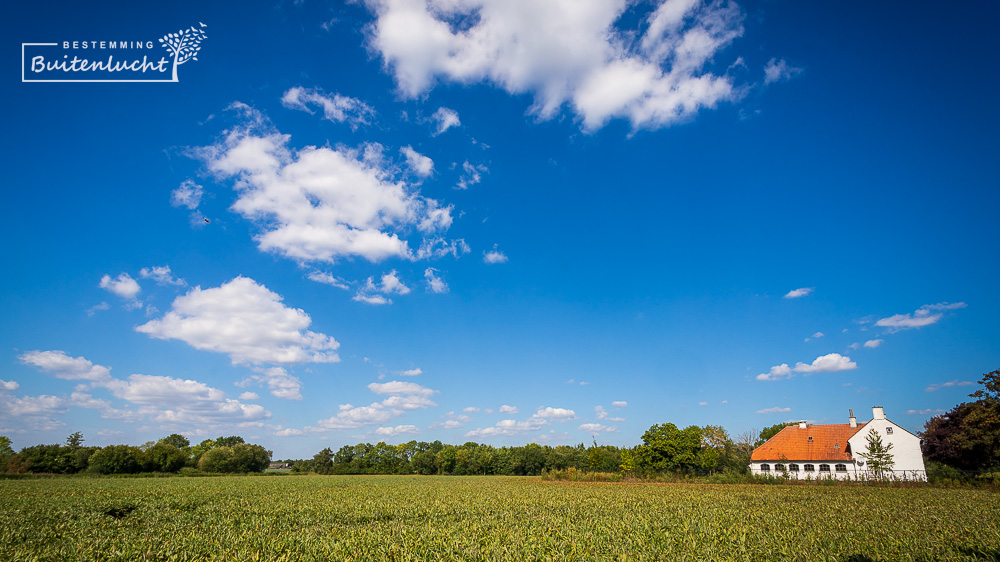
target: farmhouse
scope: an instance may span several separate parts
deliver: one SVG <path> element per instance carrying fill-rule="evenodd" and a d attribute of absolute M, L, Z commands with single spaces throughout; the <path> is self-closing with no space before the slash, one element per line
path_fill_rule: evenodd
<path fill-rule="evenodd" d="M 906 480 L 926 480 L 926 473 L 921 451 L 919 438 L 886 418 L 882 406 L 872 407 L 873 420 L 860 425 L 851 409 L 848 424 L 831 424 L 815 425 L 804 422 L 784 428 L 773 437 L 752 452 L 750 468 L 753 475 L 787 475 L 792 478 L 803 479 L 829 478 L 846 479 L 868 478 L 874 476 L 864 455 L 868 448 L 868 433 L 873 429 L 877 432 L 885 446 L 892 444 L 891 454 L 894 464 L 891 477 Z"/>

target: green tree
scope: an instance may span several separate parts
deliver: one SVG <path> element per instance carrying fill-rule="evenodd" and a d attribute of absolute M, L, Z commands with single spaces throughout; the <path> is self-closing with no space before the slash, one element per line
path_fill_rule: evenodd
<path fill-rule="evenodd" d="M 238 444 L 245 444 L 245 440 L 240 436 L 225 436 L 227 437 L 220 436 L 214 440 L 215 446 L 218 447 L 230 446 Z"/>
<path fill-rule="evenodd" d="M 976 471 L 989 471 L 1000 469 L 1000 369 L 982 375 L 981 388 L 969 395 L 978 400 L 959 404 L 944 414 L 931 418 L 925 425 L 921 435 L 923 452 L 927 460 L 938 462 L 958 469 Z"/>
<path fill-rule="evenodd" d="M 881 480 L 892 474 L 894 463 L 892 452 L 893 444 L 883 444 L 881 436 L 873 426 L 866 436 L 866 440 L 867 444 L 865 452 L 859 452 L 858 456 L 864 458 L 868 466 L 868 472 L 874 474 L 875 478 Z"/>
<path fill-rule="evenodd" d="M 162 440 L 145 451 L 145 462 L 147 470 L 170 473 L 179 471 L 185 465 L 187 458 L 187 454 L 172 444 L 166 443 Z"/>
<path fill-rule="evenodd" d="M 330 474 L 333 470 L 334 463 L 333 462 L 334 456 L 333 451 L 329 448 L 325 448 L 313 456 L 313 471 L 318 474 Z"/>
<path fill-rule="evenodd" d="M 701 448 L 701 428 L 694 426 L 690 426 L 681 431 L 672 422 L 651 426 L 642 436 L 643 444 L 636 449 L 636 467 L 639 472 L 687 472 L 694 471 L 698 466 L 698 459 Z"/>
<path fill-rule="evenodd" d="M 37 473 L 68 474 L 77 472 L 73 451 L 66 447 L 56 444 L 49 445 L 37 445 L 22 449 L 16 456 L 25 463 L 25 467 L 28 472 Z"/>
<path fill-rule="evenodd" d="M 12 448 L 12 441 L 6 436 L 0 435 L 0 458 L 3 458 L 13 456 L 14 452 Z"/>
<path fill-rule="evenodd" d="M 199 468 L 207 472 L 230 473 L 239 473 L 260 472 L 267 468 L 272 453 L 261 446 L 243 443 L 237 443 L 230 446 L 215 447 L 204 453 L 199 461 Z"/>
<path fill-rule="evenodd" d="M 137 447 L 125 445 L 111 445 L 102 448 L 92 454 L 89 459 L 89 469 L 100 474 L 120 474 L 139 473 L 144 467 L 144 453 Z"/>
<path fill-rule="evenodd" d="M 173 446 L 182 451 L 187 450 L 190 446 L 189 440 L 180 434 L 175 433 L 161 439 L 157 442 Z"/>
<path fill-rule="evenodd" d="M 66 446 L 74 450 L 82 447 L 84 440 L 83 434 L 80 432 L 75 432 L 68 436 L 66 440 Z"/>

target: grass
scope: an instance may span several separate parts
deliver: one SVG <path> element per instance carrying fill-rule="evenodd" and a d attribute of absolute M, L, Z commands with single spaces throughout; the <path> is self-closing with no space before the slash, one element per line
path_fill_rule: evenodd
<path fill-rule="evenodd" d="M 921 488 L 585 483 L 510 477 L 303 476 L 262 478 L 58 479 L 0 481 L 0 560 L 440 560 L 605 560 L 628 559 L 685 560 L 856 560 L 999 559 L 1000 551 L 1000 495 L 989 491 Z"/>

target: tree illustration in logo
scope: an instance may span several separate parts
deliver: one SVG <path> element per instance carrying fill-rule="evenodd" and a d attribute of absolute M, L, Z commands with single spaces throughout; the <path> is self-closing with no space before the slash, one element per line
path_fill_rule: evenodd
<path fill-rule="evenodd" d="M 177 69 L 178 66 L 190 60 L 198 60 L 197 55 L 201 48 L 200 44 L 208 35 L 201 29 L 208 26 L 199 22 L 200 28 L 193 26 L 187 29 L 178 31 L 177 33 L 170 33 L 159 39 L 160 43 L 164 46 L 173 57 L 173 71 L 172 82 L 178 82 Z"/>

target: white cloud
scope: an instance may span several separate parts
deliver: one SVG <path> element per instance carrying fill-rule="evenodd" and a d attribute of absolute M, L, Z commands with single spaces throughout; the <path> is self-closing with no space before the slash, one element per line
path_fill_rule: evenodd
<path fill-rule="evenodd" d="M 484 263 L 491 264 L 496 264 L 505 263 L 510 259 L 502 251 L 498 250 L 498 246 L 495 244 L 492 251 L 486 252 L 484 251 L 483 255 L 483 259 Z"/>
<path fill-rule="evenodd" d="M 353 429 L 385 422 L 389 420 L 392 413 L 379 403 L 374 403 L 369 406 L 355 407 L 350 404 L 340 405 L 338 413 L 332 417 L 321 420 L 316 424 L 323 429 Z"/>
<path fill-rule="evenodd" d="M 252 422 L 270 418 L 271 413 L 259 405 L 242 403 L 226 397 L 224 392 L 197 381 L 163 376 L 132 374 L 125 380 L 115 379 L 97 384 L 108 389 L 116 397 L 141 406 L 139 413 L 146 415 L 156 422 L 182 424 L 210 424 Z"/>
<path fill-rule="evenodd" d="M 40 351 L 36 350 L 24 353 L 18 357 L 22 364 L 33 366 L 60 379 L 69 380 L 83 380 L 95 382 L 111 380 L 110 369 L 100 365 L 96 365 L 82 356 L 73 358 L 58 350 L 48 351 Z"/>
<path fill-rule="evenodd" d="M 427 285 L 427 290 L 433 293 L 440 294 L 444 294 L 449 292 L 449 288 L 446 282 L 437 275 L 437 270 L 433 268 L 427 268 L 424 273 L 424 275 Z"/>
<path fill-rule="evenodd" d="M 808 374 L 830 372 L 837 372 L 847 370 L 852 370 L 857 368 L 857 364 L 848 357 L 836 353 L 832 353 L 816 358 L 810 365 L 800 362 L 796 364 L 794 371 Z"/>
<path fill-rule="evenodd" d="M 427 397 L 439 392 L 412 382 L 398 381 L 392 381 L 384 383 L 372 383 L 368 385 L 369 390 L 377 394 L 400 395 L 417 395 Z"/>
<path fill-rule="evenodd" d="M 135 422 L 143 419 L 144 415 L 138 411 L 117 409 L 112 406 L 110 401 L 94 398 L 90 394 L 80 391 L 76 391 L 71 394 L 69 404 L 78 407 L 92 409 L 98 411 L 102 419 L 109 419 L 122 420 L 128 422 Z"/>
<path fill-rule="evenodd" d="M 376 435 L 389 436 L 395 436 L 405 434 L 420 434 L 420 429 L 413 425 L 399 425 L 394 427 L 380 427 L 375 430 Z"/>
<path fill-rule="evenodd" d="M 106 302 L 102 302 L 90 308 L 86 312 L 87 316 L 92 316 L 98 311 L 102 311 L 110 309 L 110 305 Z"/>
<path fill-rule="evenodd" d="M 773 407 L 759 410 L 755 413 L 761 414 L 776 413 L 780 413 L 787 412 L 791 411 L 791 408 L 787 407 Z"/>
<path fill-rule="evenodd" d="M 480 411 L 480 408 L 476 407 L 467 407 L 462 409 L 462 411 L 468 413 L 475 413 Z"/>
<path fill-rule="evenodd" d="M 424 372 L 419 368 L 415 368 L 406 370 L 397 373 L 403 376 L 417 376 L 422 374 Z"/>
<path fill-rule="evenodd" d="M 421 236 L 436 238 L 452 224 L 451 206 L 443 207 L 435 200 L 423 197 L 402 182 L 396 181 L 378 146 L 369 144 L 359 149 L 311 147 L 296 150 L 288 147 L 289 137 L 275 130 L 260 113 L 243 104 L 233 105 L 244 114 L 244 125 L 230 130 L 219 144 L 193 151 L 219 179 L 233 178 L 238 197 L 231 208 L 244 217 L 257 223 L 262 231 L 255 238 L 261 251 L 274 252 L 299 262 L 332 261 L 357 255 L 374 263 L 389 258 L 416 259 L 407 240 L 400 236 L 412 234 L 415 227 Z"/>
<path fill-rule="evenodd" d="M 863 345 L 866 348 L 870 348 L 872 349 L 877 348 L 885 341 L 882 339 L 875 339 L 866 341 Z"/>
<path fill-rule="evenodd" d="M 470 431 L 465 434 L 466 437 L 483 437 L 499 435 L 513 435 L 524 432 L 535 431 L 553 423 L 561 423 L 576 419 L 576 415 L 573 410 L 560 408 L 546 407 L 539 407 L 529 419 L 523 421 L 507 420 L 502 420 L 492 427 L 482 428 Z M 505 406 L 500 408 L 502 413 L 509 413 L 503 411 Z"/>
<path fill-rule="evenodd" d="M 790 378 L 796 373 L 810 374 L 828 372 L 836 372 L 857 369 L 857 364 L 848 357 L 836 353 L 832 353 L 818 357 L 810 364 L 798 362 L 793 369 L 786 363 L 770 367 L 770 372 L 757 375 L 756 380 L 778 380 Z"/>
<path fill-rule="evenodd" d="M 158 285 L 168 285 L 183 286 L 187 283 L 182 279 L 173 277 L 170 267 L 166 265 L 164 266 L 158 266 L 150 268 L 144 268 L 140 270 L 140 277 L 148 279 L 153 279 Z"/>
<path fill-rule="evenodd" d="M 100 280 L 99 287 L 108 291 L 126 300 L 134 300 L 141 290 L 138 283 L 126 273 L 122 273 L 113 279 L 106 273 Z"/>
<path fill-rule="evenodd" d="M 796 289 L 790 291 L 784 295 L 784 298 L 789 299 L 800 298 L 809 295 L 816 289 L 812 287 L 804 287 Z"/>
<path fill-rule="evenodd" d="M 743 33 L 740 8 L 731 2 L 664 1 L 652 13 L 642 4 L 632 6 L 642 12 L 643 24 L 619 22 L 631 4 L 601 0 L 570 0 L 543 2 L 532 0 L 472 0 L 465 2 L 445 2 L 434 0 L 366 0 L 377 19 L 370 29 L 371 46 L 381 55 L 402 93 L 415 98 L 430 90 L 438 80 L 466 84 L 487 82 L 512 94 L 533 94 L 532 114 L 548 120 L 567 104 L 579 117 L 586 131 L 599 128 L 611 118 L 627 118 L 634 128 L 656 128 L 690 120 L 700 110 L 740 97 L 730 77 L 716 75 L 704 69 L 722 50 Z M 632 29 L 645 27 L 638 35 Z"/>
<path fill-rule="evenodd" d="M 697 404 L 700 406 L 707 406 L 708 404 L 708 402 L 706 401 L 701 401 Z"/>
<path fill-rule="evenodd" d="M 400 295 L 408 294 L 412 290 L 399 279 L 396 269 L 382 275 L 380 281 L 376 284 L 370 276 L 364 285 L 355 296 L 354 300 L 371 304 L 391 304 L 391 299 L 382 297 L 376 293 L 387 295 L 395 294 Z"/>
<path fill-rule="evenodd" d="M 518 407 L 504 404 L 499 409 L 499 413 L 504 414 L 515 414 L 519 413 Z"/>
<path fill-rule="evenodd" d="M 911 314 L 898 314 L 885 318 L 880 319 L 876 322 L 876 326 L 888 328 L 888 332 L 895 332 L 901 330 L 919 328 L 936 323 L 943 318 L 943 311 L 956 310 L 967 306 L 965 302 L 951 303 L 943 302 L 936 304 L 923 306 Z M 938 313 L 931 313 L 936 310 Z"/>
<path fill-rule="evenodd" d="M 603 420 L 615 422 L 622 422 L 626 419 L 619 417 L 609 417 L 609 413 L 601 406 L 595 406 L 595 415 L 598 420 Z"/>
<path fill-rule="evenodd" d="M 247 391 L 240 394 L 238 397 L 239 400 L 246 400 L 250 401 L 259 400 L 260 396 L 254 392 Z"/>
<path fill-rule="evenodd" d="M 19 383 L 15 381 L 7 381 L 0 379 L 0 392 L 8 392 L 16 390 L 20 387 Z"/>
<path fill-rule="evenodd" d="M 627 407 L 628 403 L 625 401 L 612 401 L 612 406 L 619 409 L 622 408 Z"/>
<path fill-rule="evenodd" d="M 137 327 L 137 331 L 158 339 L 178 339 L 197 349 L 228 354 L 234 364 L 247 363 L 266 363 L 281 364 L 338 362 L 339 358 L 335 351 L 340 345 L 332 337 L 307 330 L 311 322 L 310 316 L 300 309 L 288 308 L 281 303 L 282 297 L 251 279 L 240 276 L 216 288 L 203 289 L 197 287 L 174 300 L 170 311 L 162 317 Z"/>
<path fill-rule="evenodd" d="M 369 123 L 369 119 L 375 116 L 375 110 L 361 100 L 337 94 L 330 95 L 317 88 L 293 87 L 285 92 L 282 97 L 281 102 L 287 108 L 299 110 L 312 114 L 314 113 L 310 106 L 322 109 L 323 117 L 330 121 L 339 123 L 346 122 L 354 129 L 361 125 Z"/>
<path fill-rule="evenodd" d="M 444 107 L 439 107 L 432 117 L 432 118 L 437 124 L 436 130 L 433 134 L 436 136 L 441 134 L 452 127 L 459 126 L 461 123 L 457 111 Z"/>
<path fill-rule="evenodd" d="M 771 58 L 764 68 L 765 78 L 764 83 L 765 85 L 777 82 L 787 81 L 801 73 L 803 69 L 791 66 L 784 59 L 778 60 L 775 58 Z"/>
<path fill-rule="evenodd" d="M 474 165 L 467 161 L 464 161 L 462 165 L 463 172 L 460 177 L 459 182 L 456 186 L 456 189 L 465 190 L 471 186 L 479 183 L 482 179 L 482 174 L 486 173 L 490 170 L 484 165 L 480 164 Z"/>
<path fill-rule="evenodd" d="M 308 274 L 307 278 L 313 281 L 333 286 L 342 289 L 349 289 L 348 283 L 344 280 L 326 272 L 313 271 Z"/>
<path fill-rule="evenodd" d="M 303 397 L 301 393 L 302 383 L 300 379 L 290 374 L 283 367 L 272 367 L 264 369 L 256 369 L 256 374 L 252 375 L 239 386 L 244 386 L 251 381 L 255 381 L 262 386 L 266 386 L 274 397 L 290 400 L 302 400 Z"/>
<path fill-rule="evenodd" d="M 171 194 L 171 205 L 177 207 L 184 207 L 190 210 L 195 210 L 199 207 L 203 194 L 203 187 L 191 180 L 184 180 Z"/>
<path fill-rule="evenodd" d="M 961 381 L 956 379 L 951 381 L 943 383 L 936 384 L 932 384 L 925 388 L 925 392 L 933 392 L 939 390 L 943 388 L 947 388 L 961 386 L 970 386 L 976 383 L 969 381 Z"/>
<path fill-rule="evenodd" d="M 591 433 L 619 432 L 617 426 L 606 426 L 602 424 L 596 423 L 584 423 L 579 426 L 578 429 L 579 430 Z"/>
<path fill-rule="evenodd" d="M 286 428 L 287 429 L 282 429 L 275 432 L 274 435 L 279 437 L 298 436 L 304 435 L 306 432 L 300 429 Z"/>
<path fill-rule="evenodd" d="M 904 412 L 904 414 L 911 415 L 934 415 L 941 414 L 947 411 L 943 409 L 930 409 L 912 410 L 912 409 Z"/>
<path fill-rule="evenodd" d="M 400 149 L 400 151 L 405 157 L 408 167 L 417 175 L 423 178 L 430 176 L 433 171 L 433 163 L 432 159 L 415 151 L 411 146 L 407 146 Z"/>

